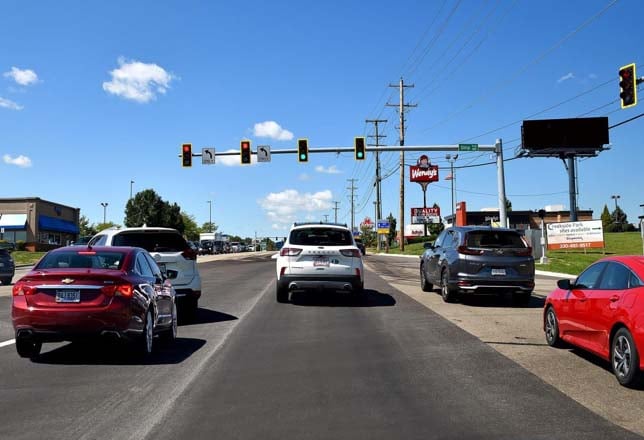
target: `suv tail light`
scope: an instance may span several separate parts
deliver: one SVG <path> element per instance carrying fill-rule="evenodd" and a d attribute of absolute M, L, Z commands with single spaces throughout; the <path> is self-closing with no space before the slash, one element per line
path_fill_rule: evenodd
<path fill-rule="evenodd" d="M 111 285 L 102 287 L 101 290 L 103 294 L 110 297 L 115 296 L 122 296 L 128 298 L 132 297 L 133 293 L 133 286 L 129 284 L 121 284 L 119 285 Z"/>
<path fill-rule="evenodd" d="M 343 256 L 350 257 L 360 258 L 361 257 L 361 253 L 359 249 L 343 249 L 339 251 Z"/>
<path fill-rule="evenodd" d="M 18 282 L 13 286 L 12 291 L 12 296 L 32 295 L 34 292 L 35 288 L 26 284 L 26 283 L 22 282 Z"/>
<path fill-rule="evenodd" d="M 196 260 L 197 258 L 197 252 L 191 248 L 189 247 L 182 252 L 182 255 L 185 259 L 190 260 Z"/>
<path fill-rule="evenodd" d="M 285 248 L 283 247 L 280 251 L 280 256 L 297 256 L 302 252 L 302 248 Z"/>
<path fill-rule="evenodd" d="M 485 252 L 484 251 L 479 249 L 473 249 L 466 246 L 459 246 L 457 249 L 460 254 L 471 255 L 481 255 Z"/>

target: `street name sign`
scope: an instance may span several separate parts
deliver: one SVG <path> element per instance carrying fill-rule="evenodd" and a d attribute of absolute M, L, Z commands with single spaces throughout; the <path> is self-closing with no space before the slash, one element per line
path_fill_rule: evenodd
<path fill-rule="evenodd" d="M 477 144 L 459 144 L 458 149 L 460 151 L 479 151 L 479 145 Z"/>

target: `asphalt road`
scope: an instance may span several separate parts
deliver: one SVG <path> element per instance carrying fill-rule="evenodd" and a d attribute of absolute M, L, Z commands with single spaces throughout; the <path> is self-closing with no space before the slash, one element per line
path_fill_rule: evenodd
<path fill-rule="evenodd" d="M 377 438 L 586 439 L 622 439 L 638 437 L 590 411 L 492 347 L 399 290 L 371 270 L 366 271 L 366 299 L 358 301 L 342 295 L 298 295 L 292 304 L 277 304 L 274 299 L 274 261 L 262 256 L 200 264 L 204 294 L 196 323 L 179 326 L 179 340 L 174 349 L 161 349 L 145 364 L 117 345 L 49 344 L 36 362 L 18 358 L 12 345 L 0 348 L 0 439 L 56 439 L 297 438 Z M 7 325 L 10 297 L 0 297 L 0 337 L 13 336 Z M 378 262 L 376 257 L 367 260 L 369 268 Z"/>

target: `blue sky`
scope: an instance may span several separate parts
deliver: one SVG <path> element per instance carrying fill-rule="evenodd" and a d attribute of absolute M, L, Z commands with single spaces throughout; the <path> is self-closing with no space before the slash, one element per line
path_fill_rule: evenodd
<path fill-rule="evenodd" d="M 310 146 L 352 146 L 353 137 L 373 133 L 365 118 L 384 118 L 388 144 L 397 144 L 397 113 L 384 103 L 398 101 L 397 92 L 386 86 L 402 77 L 415 88 L 406 90 L 408 101 L 419 105 L 407 114 L 406 145 L 454 144 L 463 141 L 490 144 L 503 138 L 506 158 L 512 157 L 520 139 L 520 123 L 510 124 L 553 106 L 533 119 L 608 115 L 610 126 L 641 113 L 644 103 L 622 111 L 619 106 L 618 67 L 633 62 L 639 63 L 639 76 L 644 76 L 644 30 L 640 23 L 644 5 L 638 0 L 520 1 L 435 1 L 383 2 L 332 1 L 320 2 L 154 2 L 6 1 L 1 3 L 0 56 L 0 197 L 37 197 L 76 207 L 95 224 L 103 220 L 102 202 L 108 202 L 107 219 L 122 224 L 132 179 L 135 192 L 151 187 L 166 201 L 176 202 L 200 224 L 208 220 L 210 199 L 213 219 L 225 233 L 247 236 L 285 235 L 290 220 L 333 218 L 333 201 L 340 201 L 339 221 L 350 221 L 347 179 L 356 179 L 357 220 L 373 215 L 374 160 L 371 153 L 364 162 L 356 163 L 352 154 L 312 154 L 308 164 L 298 164 L 295 155 L 274 156 L 272 163 L 249 166 L 202 165 L 197 158 L 192 169 L 182 169 L 178 156 L 182 142 L 191 142 L 196 150 L 209 146 L 221 151 L 238 148 L 242 137 L 275 149 L 294 148 L 297 137 L 308 137 Z M 633 223 L 642 213 L 644 117 L 610 131 L 611 149 L 579 163 L 579 208 L 594 210 L 598 219 L 605 203 L 613 210 L 611 195 L 620 194 L 619 204 Z M 538 209 L 555 203 L 569 207 L 567 174 L 560 159 L 518 159 L 506 163 L 506 191 L 514 209 Z M 496 167 L 482 166 L 456 170 L 457 200 L 465 200 L 472 211 L 497 205 Z M 383 154 L 383 195 L 383 211 L 398 216 L 398 153 Z M 451 212 L 450 182 L 443 179 L 449 172 L 441 167 L 440 182 L 430 185 L 427 202 L 440 204 L 444 215 Z M 422 192 L 417 184 L 406 183 L 406 220 L 410 207 L 422 206 Z M 491 162 L 489 153 L 461 153 L 455 166 Z M 430 153 L 433 164 L 449 166 L 442 153 Z M 413 164 L 420 153 L 407 153 L 407 164 Z"/>

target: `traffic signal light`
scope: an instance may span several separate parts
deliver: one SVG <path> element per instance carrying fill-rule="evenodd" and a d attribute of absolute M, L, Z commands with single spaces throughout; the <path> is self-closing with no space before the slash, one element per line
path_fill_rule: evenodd
<path fill-rule="evenodd" d="M 192 144 L 183 144 L 182 147 L 182 167 L 191 167 L 192 165 Z"/>
<path fill-rule="evenodd" d="M 251 142 L 248 140 L 242 140 L 240 143 L 240 152 L 241 164 L 250 164 L 251 162 Z"/>
<path fill-rule="evenodd" d="M 365 160 L 366 146 L 364 137 L 355 137 L 354 140 L 354 144 L 355 160 Z"/>
<path fill-rule="evenodd" d="M 298 161 L 301 162 L 308 162 L 308 140 L 306 139 L 298 139 Z"/>
<path fill-rule="evenodd" d="M 619 71 L 620 83 L 620 89 L 621 108 L 628 108 L 637 105 L 637 89 L 636 85 L 637 81 L 635 63 L 633 63 L 628 65 L 621 67 Z"/>

